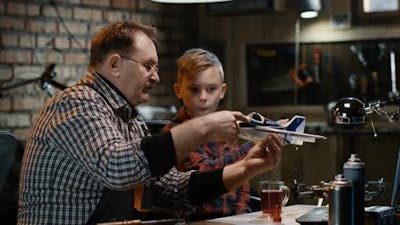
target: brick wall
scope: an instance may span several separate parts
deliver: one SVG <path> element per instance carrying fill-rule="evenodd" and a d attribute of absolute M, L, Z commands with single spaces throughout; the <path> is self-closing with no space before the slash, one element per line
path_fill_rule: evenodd
<path fill-rule="evenodd" d="M 48 99 L 48 95 L 41 88 L 38 82 L 32 83 L 9 90 L 3 90 L 11 85 L 39 77 L 49 63 L 55 63 L 56 81 L 70 86 L 84 74 L 88 60 L 89 45 L 92 34 L 100 27 L 107 23 L 119 20 L 129 20 L 139 22 L 157 27 L 161 45 L 159 50 L 161 82 L 152 94 L 149 104 L 154 105 L 161 105 L 178 104 L 172 89 L 172 85 L 175 79 L 176 67 L 176 59 L 191 42 L 197 38 L 197 6 L 191 5 L 165 5 L 145 0 L 44 0 L 6 1 L 2 0 L 0 4 L 0 86 L 0 130 L 10 130 L 23 139 L 27 136 L 32 120 L 39 109 Z"/>

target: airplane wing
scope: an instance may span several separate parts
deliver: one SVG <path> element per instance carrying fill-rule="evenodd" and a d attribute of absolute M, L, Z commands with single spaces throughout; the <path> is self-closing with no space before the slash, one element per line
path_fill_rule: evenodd
<path fill-rule="evenodd" d="M 285 130 L 262 126 L 257 126 L 253 127 L 241 127 L 241 132 L 238 136 L 243 139 L 257 142 L 262 140 L 266 137 L 268 133 L 276 133 L 281 135 L 281 136 L 285 141 L 287 143 L 295 145 L 303 145 L 304 142 L 314 143 L 317 139 L 328 139 L 324 136 L 318 135 L 298 132 Z"/>
<path fill-rule="evenodd" d="M 320 139 L 328 139 L 324 136 L 318 135 L 306 133 L 291 131 L 279 129 L 274 128 L 270 127 L 260 126 L 255 126 L 255 128 L 256 130 L 265 131 L 273 133 L 277 133 L 289 135 L 297 137 L 311 138 Z"/>

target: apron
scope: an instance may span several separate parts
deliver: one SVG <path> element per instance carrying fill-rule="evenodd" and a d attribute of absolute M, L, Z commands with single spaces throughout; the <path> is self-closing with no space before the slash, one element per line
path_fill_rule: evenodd
<path fill-rule="evenodd" d="M 97 223 L 105 222 L 124 221 L 141 218 L 141 213 L 134 209 L 133 204 L 133 193 L 132 189 L 125 191 L 114 191 L 109 189 L 105 189 L 101 198 L 94 212 L 91 216 L 86 224 L 89 225 L 94 225 Z"/>

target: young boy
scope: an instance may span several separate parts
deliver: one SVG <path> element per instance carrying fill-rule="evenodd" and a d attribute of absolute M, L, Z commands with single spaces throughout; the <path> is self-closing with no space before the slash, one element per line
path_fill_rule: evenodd
<path fill-rule="evenodd" d="M 174 90 L 178 98 L 182 100 L 184 105 L 178 112 L 175 118 L 164 127 L 164 132 L 175 126 L 189 119 L 211 113 L 216 111 L 220 102 L 224 97 L 227 86 L 224 82 L 224 74 L 222 65 L 218 58 L 213 53 L 203 49 L 190 49 L 183 54 L 178 60 L 178 70 L 177 81 L 174 85 Z M 251 141 L 240 146 L 237 143 L 233 145 L 228 145 L 224 143 L 211 142 L 207 142 L 198 147 L 196 151 L 190 153 L 177 167 L 179 169 L 183 171 L 192 170 L 211 170 L 221 168 L 238 160 L 254 145 Z M 227 193 L 201 205 L 189 219 L 191 220 L 206 219 L 237 214 L 250 212 L 249 201 L 250 203 L 250 188 L 249 183 L 245 183 L 233 192 Z"/>

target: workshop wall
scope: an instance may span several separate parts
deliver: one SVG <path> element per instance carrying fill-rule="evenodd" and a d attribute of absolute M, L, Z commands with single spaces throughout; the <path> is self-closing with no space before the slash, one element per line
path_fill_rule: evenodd
<path fill-rule="evenodd" d="M 160 42 L 159 54 L 161 82 L 152 93 L 151 105 L 168 105 L 178 103 L 172 89 L 172 85 L 175 79 L 177 57 L 185 50 L 187 41 L 197 39 L 197 7 L 192 5 L 179 6 L 156 3 L 150 1 L 128 0 L 34 0 L 25 0 L 23 1 L 0 1 L 0 89 L 22 82 L 39 77 L 50 63 L 55 63 L 56 81 L 64 84 L 71 85 L 85 73 L 89 57 L 90 39 L 97 29 L 110 22 L 121 20 L 128 20 L 156 26 Z M 15 133 L 20 138 L 25 139 L 35 115 L 48 98 L 48 94 L 40 87 L 40 81 L 21 86 L 17 88 L 0 92 L 0 130 L 9 130 Z"/>

